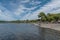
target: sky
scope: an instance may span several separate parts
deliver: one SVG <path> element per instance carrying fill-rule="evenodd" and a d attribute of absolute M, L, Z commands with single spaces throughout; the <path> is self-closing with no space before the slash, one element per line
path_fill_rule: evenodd
<path fill-rule="evenodd" d="M 38 16 L 37 16 L 40 12 L 51 13 L 59 13 L 60 11 L 60 0 L 0 0 L 0 20 L 4 20 L 8 21 L 13 20 L 28 20 L 26 19 L 31 20 L 38 19 Z"/>

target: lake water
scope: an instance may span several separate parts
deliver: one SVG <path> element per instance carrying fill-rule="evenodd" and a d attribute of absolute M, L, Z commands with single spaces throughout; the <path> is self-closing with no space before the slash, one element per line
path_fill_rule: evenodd
<path fill-rule="evenodd" d="M 39 40 L 40 39 L 39 36 L 39 28 L 36 26 L 32 24 L 26 23 L 28 24 L 24 23 L 19 23 L 21 24 L 15 23 L 0 23 L 0 40 Z"/>

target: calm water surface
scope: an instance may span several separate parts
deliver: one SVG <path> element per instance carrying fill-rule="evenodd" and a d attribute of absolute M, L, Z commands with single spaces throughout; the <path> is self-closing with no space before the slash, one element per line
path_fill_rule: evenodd
<path fill-rule="evenodd" d="M 32 24 L 26 23 L 28 24 L 24 23 L 19 23 L 21 24 L 15 23 L 0 23 L 0 40 L 39 40 L 39 28 L 36 26 Z"/>

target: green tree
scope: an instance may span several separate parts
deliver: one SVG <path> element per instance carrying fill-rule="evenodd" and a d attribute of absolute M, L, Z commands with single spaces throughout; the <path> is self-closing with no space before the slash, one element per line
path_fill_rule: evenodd
<path fill-rule="evenodd" d="M 38 16 L 40 18 L 41 16 L 41 21 L 44 21 L 42 22 L 46 21 L 46 16 L 44 12 L 40 12 Z"/>
<path fill-rule="evenodd" d="M 41 16 L 41 21 L 45 21 L 52 22 L 58 22 L 56 21 L 60 20 L 60 13 L 48 13 L 47 16 L 44 12 L 40 12 L 38 16 L 40 18 Z"/>
<path fill-rule="evenodd" d="M 58 20 L 60 20 L 60 13 L 58 13 L 57 16 L 58 16 Z"/>
<path fill-rule="evenodd" d="M 50 13 L 49 13 L 47 15 L 47 21 L 50 22 L 55 19 L 53 17 Z"/>

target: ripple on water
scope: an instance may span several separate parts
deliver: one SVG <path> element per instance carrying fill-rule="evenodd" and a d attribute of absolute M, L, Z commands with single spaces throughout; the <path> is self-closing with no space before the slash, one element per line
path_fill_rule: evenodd
<path fill-rule="evenodd" d="M 36 25 L 28 24 L 20 24 L 8 23 L 9 24 L 5 23 L 7 24 L 0 24 L 0 40 L 39 40 L 39 32 L 38 29 L 39 31 L 38 27 L 34 26 Z"/>

